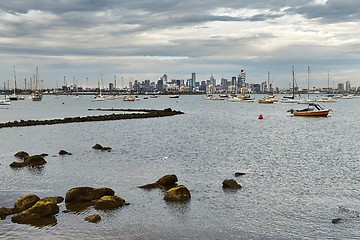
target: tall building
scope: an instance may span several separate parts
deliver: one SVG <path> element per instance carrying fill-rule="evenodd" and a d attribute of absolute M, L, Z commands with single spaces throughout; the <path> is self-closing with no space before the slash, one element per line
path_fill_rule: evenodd
<path fill-rule="evenodd" d="M 350 92 L 351 90 L 351 88 L 350 81 L 346 81 L 345 86 L 345 88 L 346 92 Z"/>
<path fill-rule="evenodd" d="M 196 73 L 192 73 L 191 81 L 189 83 L 189 90 L 192 91 L 195 89 L 196 75 Z"/>

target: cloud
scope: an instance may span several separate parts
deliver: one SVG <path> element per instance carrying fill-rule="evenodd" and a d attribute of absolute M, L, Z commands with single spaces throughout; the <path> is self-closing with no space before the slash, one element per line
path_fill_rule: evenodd
<path fill-rule="evenodd" d="M 51 80 L 63 75 L 67 72 L 84 76 L 93 74 L 92 78 L 96 79 L 100 72 L 108 73 L 112 80 L 114 73 L 135 75 L 141 79 L 151 75 L 155 80 L 164 73 L 184 78 L 193 72 L 198 72 L 198 79 L 206 78 L 212 74 L 228 78 L 239 73 L 242 68 L 249 69 L 249 81 L 257 82 L 266 76 L 267 72 L 272 69 L 280 76 L 284 76 L 282 82 L 279 78 L 278 84 L 287 87 L 288 67 L 295 64 L 304 65 L 311 63 L 318 66 L 319 72 L 336 64 L 347 78 L 351 72 L 354 79 L 360 79 L 358 69 L 353 71 L 354 65 L 359 59 L 359 44 L 360 34 L 358 33 L 359 9 L 355 1 L 315 0 L 282 1 L 278 0 L 228 1 L 203 0 L 193 1 L 172 1 L 168 0 L 132 1 L 55 0 L 41 1 L 2 0 L 0 4 L 0 57 L 7 59 L 9 64 L 0 64 L 0 70 L 6 73 L 12 64 L 19 66 L 19 74 L 28 75 L 33 72 L 34 65 L 39 65 L 45 77 Z"/>

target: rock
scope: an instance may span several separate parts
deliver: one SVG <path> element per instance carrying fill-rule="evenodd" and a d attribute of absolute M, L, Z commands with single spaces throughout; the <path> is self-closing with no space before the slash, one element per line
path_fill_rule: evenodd
<path fill-rule="evenodd" d="M 176 175 L 166 175 L 162 177 L 155 183 L 157 184 L 165 188 L 165 189 L 169 189 L 178 185 L 176 183 L 178 180 Z"/>
<path fill-rule="evenodd" d="M 58 154 L 62 156 L 65 155 L 72 155 L 72 154 L 64 150 L 60 150 Z"/>
<path fill-rule="evenodd" d="M 28 153 L 24 151 L 19 151 L 21 152 L 17 152 L 14 156 L 20 159 L 24 160 L 29 157 L 29 154 Z"/>
<path fill-rule="evenodd" d="M 101 150 L 103 147 L 99 144 L 95 144 L 92 148 L 97 150 Z"/>
<path fill-rule="evenodd" d="M 46 157 L 50 154 L 43 153 L 41 154 L 40 155 L 40 156 L 45 157 Z"/>
<path fill-rule="evenodd" d="M 31 207 L 39 201 L 40 199 L 37 195 L 31 194 L 26 194 L 21 197 L 15 202 L 14 207 L 16 211 L 17 212 L 21 212 Z"/>
<path fill-rule="evenodd" d="M 88 187 L 79 187 L 71 189 L 66 193 L 65 201 L 66 203 L 70 203 L 85 202 L 99 199 L 104 196 L 113 196 L 115 193 L 112 189 L 108 188 L 97 188 L 99 189 Z"/>
<path fill-rule="evenodd" d="M 44 218 L 53 216 L 59 212 L 59 207 L 56 202 L 52 201 L 43 200 L 39 200 L 30 208 L 17 214 L 12 217 L 12 222 L 19 223 L 26 223 L 36 219 Z"/>
<path fill-rule="evenodd" d="M 40 200 L 53 201 L 59 204 L 60 203 L 64 201 L 64 198 L 61 196 L 56 196 L 52 197 L 47 197 Z"/>
<path fill-rule="evenodd" d="M 190 191 L 184 186 L 182 185 L 178 185 L 180 186 L 174 187 L 166 191 L 164 196 L 164 200 L 171 201 L 181 202 L 188 201 L 191 197 Z"/>
<path fill-rule="evenodd" d="M 160 186 L 160 185 L 156 183 L 150 183 L 152 184 L 148 184 L 141 186 L 139 186 L 139 188 L 148 189 L 152 189 L 161 187 Z"/>
<path fill-rule="evenodd" d="M 23 162 L 14 162 L 9 165 L 9 166 L 13 168 L 21 168 L 27 166 L 27 164 Z"/>
<path fill-rule="evenodd" d="M 336 219 L 332 219 L 332 223 L 334 224 L 338 224 L 341 223 L 342 219 L 343 218 L 334 218 Z"/>
<path fill-rule="evenodd" d="M 124 206 L 125 202 L 126 201 L 122 198 L 117 196 L 102 196 L 94 205 L 95 209 L 108 210 L 110 210 L 118 208 Z"/>
<path fill-rule="evenodd" d="M 34 166 L 38 166 L 43 165 L 47 163 L 45 159 L 40 155 L 35 155 L 31 156 L 26 159 L 25 159 L 24 163 L 27 165 Z"/>
<path fill-rule="evenodd" d="M 101 151 L 111 151 L 111 147 L 103 147 L 102 146 Z"/>
<path fill-rule="evenodd" d="M 100 215 L 96 214 L 94 214 L 92 215 L 87 216 L 83 219 L 86 221 L 94 223 L 98 223 L 101 219 Z"/>
<path fill-rule="evenodd" d="M 242 186 L 238 184 L 235 180 L 231 179 L 227 180 L 224 180 L 223 183 L 223 188 L 238 189 L 242 188 L 240 187 Z"/>
<path fill-rule="evenodd" d="M 238 177 L 241 176 L 246 174 L 241 172 L 236 172 L 234 175 L 236 177 Z"/>
<path fill-rule="evenodd" d="M 0 207 L 0 219 L 3 220 L 7 217 L 6 216 L 13 214 L 17 213 L 16 212 L 14 208 L 10 208 Z"/>

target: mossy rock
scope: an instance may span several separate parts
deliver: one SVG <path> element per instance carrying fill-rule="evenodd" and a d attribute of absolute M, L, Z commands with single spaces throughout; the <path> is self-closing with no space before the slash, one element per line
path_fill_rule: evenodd
<path fill-rule="evenodd" d="M 121 207 L 125 205 L 125 201 L 123 198 L 116 196 L 102 196 L 94 205 L 95 209 L 106 210 L 110 210 L 115 209 Z"/>
<path fill-rule="evenodd" d="M 91 201 L 99 199 L 104 196 L 113 196 L 115 193 L 112 189 L 108 188 L 102 188 L 82 187 L 78 187 L 71 189 L 66 193 L 65 202 L 67 203 L 71 203 L 84 202 Z"/>
<path fill-rule="evenodd" d="M 170 201 L 181 202 L 188 201 L 191 197 L 190 191 L 184 186 L 182 185 L 181 185 L 171 188 L 165 192 L 164 199 L 165 200 Z"/>
<path fill-rule="evenodd" d="M 11 215 L 16 213 L 16 212 L 15 208 L 10 208 L 0 207 L 0 219 L 3 220 L 7 217 L 5 216 Z"/>
<path fill-rule="evenodd" d="M 27 223 L 37 219 L 49 217 L 56 215 L 59 211 L 59 207 L 56 202 L 52 201 L 44 200 L 39 200 L 31 207 L 17 214 L 12 217 L 12 222 L 19 223 Z"/>
<path fill-rule="evenodd" d="M 17 212 L 21 212 L 31 207 L 37 202 L 41 199 L 36 195 L 32 194 L 26 194 L 21 197 L 15 202 L 14 207 L 16 211 Z"/>

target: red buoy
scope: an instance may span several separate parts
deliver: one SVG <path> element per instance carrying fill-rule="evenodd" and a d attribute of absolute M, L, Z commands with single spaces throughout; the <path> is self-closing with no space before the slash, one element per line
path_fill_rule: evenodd
<path fill-rule="evenodd" d="M 263 119 L 263 117 L 261 113 L 258 117 L 258 119 Z"/>

